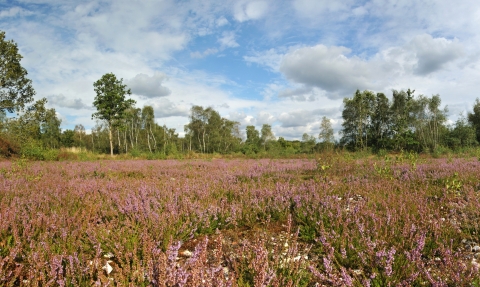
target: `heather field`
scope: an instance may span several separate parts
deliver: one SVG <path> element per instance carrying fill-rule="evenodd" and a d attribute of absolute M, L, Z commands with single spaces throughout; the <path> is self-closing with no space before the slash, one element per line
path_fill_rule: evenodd
<path fill-rule="evenodd" d="M 323 286 L 480 286 L 480 179 L 480 161 L 476 158 L 424 159 L 407 154 L 382 158 L 355 159 L 344 156 L 321 156 L 315 159 L 269 160 L 150 160 L 75 162 L 30 162 L 22 160 L 0 162 L 0 286 Z"/>

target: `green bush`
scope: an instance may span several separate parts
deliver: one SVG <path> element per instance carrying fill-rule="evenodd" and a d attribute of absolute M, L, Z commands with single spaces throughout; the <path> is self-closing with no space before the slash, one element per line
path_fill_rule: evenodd
<path fill-rule="evenodd" d="M 44 149 L 42 145 L 39 141 L 31 140 L 27 142 L 21 147 L 21 153 L 22 157 L 33 160 L 45 160 Z"/>
<path fill-rule="evenodd" d="M 141 151 L 137 149 L 131 149 L 129 152 L 129 153 L 132 157 L 136 158 L 141 156 Z"/>
<path fill-rule="evenodd" d="M 43 151 L 43 159 L 47 161 L 55 161 L 59 160 L 59 150 L 55 149 L 48 149 Z"/>

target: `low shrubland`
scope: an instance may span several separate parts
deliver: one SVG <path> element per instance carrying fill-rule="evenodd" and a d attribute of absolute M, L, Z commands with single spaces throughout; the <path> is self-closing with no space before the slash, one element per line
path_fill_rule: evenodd
<path fill-rule="evenodd" d="M 325 155 L 315 159 L 272 160 L 268 159 L 144 160 L 33 162 L 24 159 L 0 162 L 0 285 L 5 286 L 203 286 L 479 286 L 480 248 L 479 222 L 480 208 L 480 163 L 477 158 L 420 158 L 414 154 L 402 154 L 396 156 L 364 157 Z"/>

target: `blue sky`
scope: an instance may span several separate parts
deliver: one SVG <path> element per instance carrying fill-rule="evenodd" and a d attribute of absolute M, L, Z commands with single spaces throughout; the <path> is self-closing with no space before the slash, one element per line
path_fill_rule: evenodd
<path fill-rule="evenodd" d="M 276 1 L 272 0 L 133 1 L 129 0 L 79 1 L 29 0 L 15 1 L 0 0 L 0 30 L 6 31 L 6 38 L 16 41 L 23 56 L 22 64 L 28 71 L 39 98 L 46 97 L 59 114 L 64 129 L 83 124 L 88 130 L 96 124 L 90 117 L 94 110 L 92 103 L 94 98 L 93 83 L 106 73 L 113 72 L 130 87 L 138 106 L 150 105 L 154 106 L 157 123 L 173 128 L 182 135 L 192 105 L 212 106 L 224 117 L 240 122 L 241 126 L 271 124 L 275 135 L 291 139 L 301 139 L 303 133 L 318 135 L 322 116 L 330 117 L 337 132 L 341 127 L 342 99 L 353 95 L 356 89 L 383 92 L 390 96 L 392 89 L 415 89 L 417 94 L 431 95 L 440 94 L 444 105 L 448 105 L 450 120 L 470 110 L 480 90 L 480 5 L 478 1 L 402 0 L 341 1 L 309 0 Z"/>

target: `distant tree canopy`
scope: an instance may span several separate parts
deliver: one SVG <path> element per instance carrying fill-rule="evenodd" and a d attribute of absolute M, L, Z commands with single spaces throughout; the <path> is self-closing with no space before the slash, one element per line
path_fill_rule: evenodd
<path fill-rule="evenodd" d="M 396 150 L 435 151 L 441 144 L 453 148 L 461 146 L 471 146 L 477 143 L 472 136 L 476 120 L 476 113 L 469 114 L 470 125 L 463 119 L 458 121 L 453 129 L 445 126 L 448 112 L 447 107 L 441 108 L 441 100 L 439 94 L 428 97 L 422 95 L 415 97 L 413 90 L 404 91 L 393 91 L 392 103 L 383 93 L 374 94 L 370 91 L 356 91 L 353 98 L 344 98 L 344 109 L 342 113 L 343 121 L 341 133 L 342 137 L 340 141 L 342 145 L 354 150 L 370 148 L 377 150 L 383 149 Z M 459 137 L 459 142 L 452 140 Z M 478 110 L 480 114 L 480 104 Z"/>
<path fill-rule="evenodd" d="M 236 150 L 241 141 L 239 129 L 239 123 L 221 117 L 219 113 L 210 107 L 204 108 L 200 106 L 194 106 L 191 108 L 190 119 L 190 123 L 185 126 L 185 139 L 188 144 L 188 151 L 195 151 L 205 153 L 228 153 Z"/>

